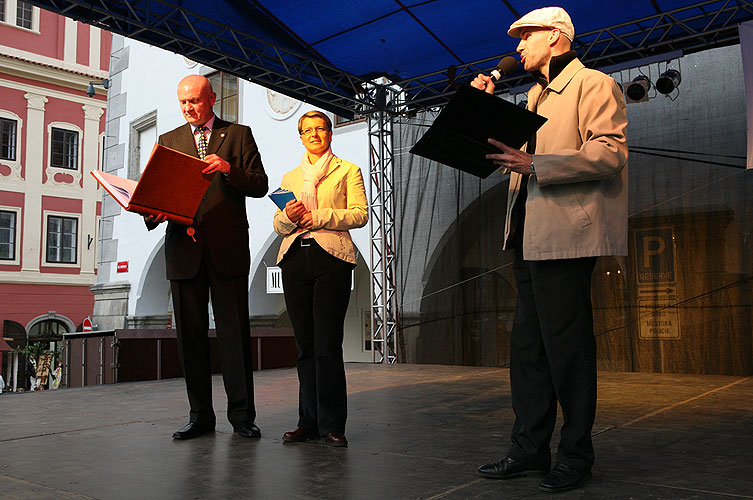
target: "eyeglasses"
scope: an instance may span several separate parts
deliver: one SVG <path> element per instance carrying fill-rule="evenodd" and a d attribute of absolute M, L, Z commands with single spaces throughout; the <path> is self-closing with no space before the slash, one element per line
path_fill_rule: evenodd
<path fill-rule="evenodd" d="M 316 127 L 314 128 L 308 128 L 301 131 L 299 133 L 301 136 L 306 137 L 313 135 L 315 133 L 318 135 L 322 134 L 329 131 L 329 129 L 322 127 Z"/>

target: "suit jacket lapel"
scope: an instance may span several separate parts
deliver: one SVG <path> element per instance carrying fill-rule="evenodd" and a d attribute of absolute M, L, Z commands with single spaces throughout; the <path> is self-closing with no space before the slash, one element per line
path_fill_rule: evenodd
<path fill-rule="evenodd" d="M 176 150 L 180 151 L 193 156 L 198 157 L 198 152 L 196 144 L 190 124 L 187 123 L 179 128 L 179 132 L 176 136 Z"/>
<path fill-rule="evenodd" d="M 215 118 L 215 119 L 208 147 L 208 154 L 216 154 L 226 137 L 230 123 L 219 119 L 220 118 Z"/>
<path fill-rule="evenodd" d="M 331 176 L 334 172 L 336 170 L 340 167 L 341 163 L 341 159 L 335 156 L 333 156 L 328 169 L 327 172 L 322 179 L 322 180 Z"/>

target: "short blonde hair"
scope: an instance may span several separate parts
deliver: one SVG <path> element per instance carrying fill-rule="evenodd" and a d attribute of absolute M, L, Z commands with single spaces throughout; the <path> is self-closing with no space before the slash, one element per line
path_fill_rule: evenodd
<path fill-rule="evenodd" d="M 314 110 L 308 112 L 301 116 L 298 122 L 298 129 L 299 133 L 302 133 L 302 123 L 305 118 L 313 118 L 315 117 L 320 118 L 324 121 L 326 125 L 328 130 L 332 130 L 332 123 L 330 118 L 324 113 L 319 111 Z"/>

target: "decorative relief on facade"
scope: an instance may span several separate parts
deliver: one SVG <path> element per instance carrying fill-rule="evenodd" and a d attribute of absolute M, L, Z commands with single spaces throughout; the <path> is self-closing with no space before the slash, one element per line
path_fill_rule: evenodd
<path fill-rule="evenodd" d="M 76 170 L 76 171 L 47 166 L 46 171 L 46 175 L 48 180 L 47 184 L 51 184 L 56 186 L 69 187 L 80 187 L 81 175 L 80 170 Z"/>
<path fill-rule="evenodd" d="M 271 90 L 267 89 L 267 110 L 269 115 L 276 120 L 284 120 L 290 117 L 300 106 L 302 102 Z"/>
<path fill-rule="evenodd" d="M 22 170 L 20 162 L 14 162 L 0 163 L 0 178 L 6 180 L 23 181 L 23 178 L 21 174 Z"/>
<path fill-rule="evenodd" d="M 88 104 L 82 106 L 86 120 L 99 120 L 104 113 L 104 109 L 102 107 L 89 105 Z"/>
<path fill-rule="evenodd" d="M 45 111 L 45 103 L 49 102 L 45 96 L 37 94 L 26 93 L 24 96 L 27 100 L 27 108 L 36 110 Z"/>
<path fill-rule="evenodd" d="M 55 183 L 60 185 L 63 184 L 73 184 L 75 178 L 69 173 L 65 173 L 59 172 L 54 174 L 53 179 Z"/>

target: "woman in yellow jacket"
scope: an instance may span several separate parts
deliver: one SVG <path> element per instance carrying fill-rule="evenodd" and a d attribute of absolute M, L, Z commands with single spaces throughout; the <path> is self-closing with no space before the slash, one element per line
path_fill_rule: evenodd
<path fill-rule="evenodd" d="M 306 150 L 300 165 L 283 176 L 281 187 L 293 192 L 297 197 L 274 215 L 274 230 L 283 237 L 277 260 L 281 268 L 286 305 L 294 331 L 298 351 L 297 364 L 299 383 L 299 418 L 297 428 L 282 435 L 285 442 L 302 442 L 322 436 L 330 446 L 347 446 L 345 427 L 347 415 L 346 384 L 342 350 L 345 317 L 350 295 L 352 271 L 356 264 L 356 250 L 348 230 L 364 226 L 368 219 L 367 201 L 361 171 L 357 166 L 334 156 L 331 150 L 332 128 L 330 119 L 322 112 L 312 111 L 303 115 L 298 123 L 299 134 Z"/>

